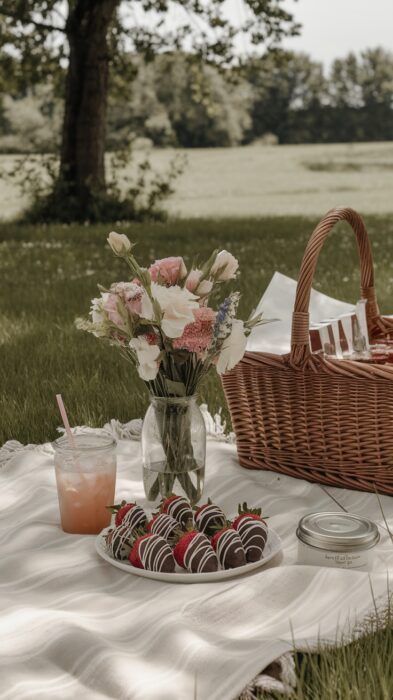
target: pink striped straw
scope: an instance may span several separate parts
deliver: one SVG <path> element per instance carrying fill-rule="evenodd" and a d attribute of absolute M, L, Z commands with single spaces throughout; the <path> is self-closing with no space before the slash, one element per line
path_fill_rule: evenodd
<path fill-rule="evenodd" d="M 61 394 L 56 394 L 56 398 L 61 416 L 65 429 L 70 446 L 72 449 L 76 449 L 76 444 L 73 433 L 72 433 L 63 400 Z"/>

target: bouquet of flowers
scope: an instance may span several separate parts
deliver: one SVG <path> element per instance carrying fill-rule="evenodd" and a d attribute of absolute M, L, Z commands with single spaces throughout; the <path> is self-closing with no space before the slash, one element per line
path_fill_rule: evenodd
<path fill-rule="evenodd" d="M 197 461 L 194 454 L 189 412 L 186 399 L 194 396 L 203 377 L 212 367 L 220 374 L 232 369 L 242 358 L 246 347 L 247 337 L 253 327 L 263 321 L 259 315 L 244 322 L 236 317 L 240 292 L 229 292 L 215 309 L 211 302 L 218 297 L 224 282 L 235 279 L 238 269 L 238 261 L 227 251 L 215 251 L 207 262 L 199 267 L 194 266 L 188 271 L 182 257 L 170 257 L 155 261 L 148 269 L 140 266 L 133 254 L 134 246 L 125 235 L 112 232 L 107 239 L 115 256 L 123 258 L 130 270 L 130 280 L 115 283 L 108 289 L 100 288 L 101 296 L 92 300 L 90 320 L 78 319 L 77 326 L 118 347 L 121 353 L 136 366 L 139 376 L 146 384 L 152 396 L 168 400 L 155 405 L 155 417 L 165 457 L 147 491 L 148 498 L 154 501 L 160 491 L 164 497 L 172 492 L 176 477 L 191 501 L 195 502 L 200 496 L 200 489 L 193 482 L 190 473 L 203 467 Z"/>

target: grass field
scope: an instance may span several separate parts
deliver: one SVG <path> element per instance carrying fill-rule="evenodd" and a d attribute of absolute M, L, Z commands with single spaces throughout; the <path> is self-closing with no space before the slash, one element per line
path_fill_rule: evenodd
<path fill-rule="evenodd" d="M 189 164 L 176 184 L 176 193 L 166 206 L 172 215 L 184 217 L 236 217 L 282 215 L 320 216 L 332 206 L 349 205 L 366 214 L 376 214 L 393 212 L 393 143 L 388 143 L 275 146 L 254 145 L 231 149 L 153 150 L 151 156 L 152 163 L 157 170 L 165 170 L 175 153 L 186 158 Z M 3 206 L 0 216 L 11 218 L 26 204 L 15 188 L 2 182 L 1 187 Z M 11 156 L 0 156 L 0 171 L 14 166 L 15 158 Z M 136 161 L 143 156 L 141 152 L 135 152 Z"/>
<path fill-rule="evenodd" d="M 94 338 L 75 329 L 74 318 L 88 312 L 90 299 L 96 295 L 98 281 L 105 286 L 125 277 L 126 270 L 105 244 L 108 226 L 51 226 L 29 227 L 3 223 L 0 228 L 0 443 L 12 438 L 22 441 L 39 443 L 55 438 L 59 419 L 54 394 L 62 392 L 73 424 L 101 425 L 113 416 L 123 421 L 143 414 L 147 404 L 147 396 L 135 375 L 113 349 L 105 347 Z M 138 243 L 137 256 L 145 265 L 154 258 L 180 252 L 189 262 L 197 252 L 202 260 L 215 247 L 227 248 L 239 258 L 242 272 L 239 284 L 242 293 L 241 312 L 245 317 L 256 304 L 276 268 L 296 278 L 304 247 L 317 218 L 285 217 L 251 219 L 228 218 L 219 221 L 191 219 L 160 224 L 116 227 Z M 393 693 L 391 657 L 393 652 L 392 624 L 390 618 L 386 627 L 352 645 L 304 658 L 298 667 L 299 686 L 294 696 L 297 700 L 391 700 Z M 347 226 L 341 225 L 329 240 L 321 260 L 315 287 L 352 301 L 358 298 L 359 275 L 354 239 Z M 375 257 L 379 298 L 382 311 L 393 311 L 393 218 L 367 215 L 366 221 L 372 240 Z M 201 390 L 201 399 L 207 402 L 213 412 L 225 403 L 217 376 L 213 375 Z"/>
<path fill-rule="evenodd" d="M 298 685 L 291 700 L 393 700 L 393 626 L 392 611 L 389 607 L 385 612 L 369 619 L 368 623 L 364 625 L 364 632 L 345 645 L 328 649 L 321 646 L 318 653 L 297 657 L 297 667 Z"/>
<path fill-rule="evenodd" d="M 0 230 L 0 444 L 9 438 L 38 443 L 54 438 L 59 420 L 54 398 L 58 391 L 64 395 L 73 424 L 99 425 L 113 417 L 125 421 L 144 414 L 147 399 L 144 389 L 114 348 L 105 347 L 93 337 L 75 329 L 74 318 L 88 313 L 90 299 L 97 294 L 97 282 L 106 285 L 124 278 L 127 271 L 106 246 L 107 226 L 29 227 L 2 224 Z M 242 293 L 240 312 L 244 318 L 255 307 L 276 268 L 296 278 L 304 247 L 316 220 L 277 217 L 260 219 L 209 221 L 198 220 L 176 221 L 164 224 L 123 226 L 121 230 L 138 243 L 137 254 L 142 263 L 180 251 L 189 262 L 197 253 L 203 261 L 214 247 L 226 248 L 239 258 L 241 269 L 239 287 Z M 358 267 L 354 238 L 344 224 L 329 240 L 322 258 L 315 286 L 355 302 L 358 295 Z M 393 218 L 366 217 L 373 243 L 377 272 L 377 285 L 382 310 L 393 311 Z M 214 373 L 202 389 L 201 396 L 214 411 L 224 404 L 220 383 Z"/>

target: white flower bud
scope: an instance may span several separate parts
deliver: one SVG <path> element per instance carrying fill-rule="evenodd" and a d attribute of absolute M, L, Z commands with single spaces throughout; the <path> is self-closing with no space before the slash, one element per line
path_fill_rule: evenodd
<path fill-rule="evenodd" d="M 236 274 L 239 264 L 236 258 L 232 254 L 225 250 L 223 250 L 217 254 L 216 258 L 213 264 L 211 269 L 210 274 L 214 277 L 219 281 L 226 281 L 235 278 Z"/>
<path fill-rule="evenodd" d="M 107 240 L 114 254 L 118 256 L 123 257 L 130 251 L 132 247 L 131 243 L 126 235 L 117 233 L 113 231 L 108 236 Z"/>

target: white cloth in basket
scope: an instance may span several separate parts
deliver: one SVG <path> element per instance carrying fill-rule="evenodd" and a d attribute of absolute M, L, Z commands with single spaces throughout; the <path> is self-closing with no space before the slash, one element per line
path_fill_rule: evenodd
<path fill-rule="evenodd" d="M 279 319 L 273 323 L 255 327 L 248 338 L 247 351 L 256 351 L 278 354 L 287 354 L 290 350 L 292 314 L 294 306 L 297 285 L 296 281 L 276 271 L 258 305 L 256 312 L 262 312 L 265 319 Z M 317 322 L 330 317 L 335 318 L 342 314 L 353 312 L 355 307 L 345 302 L 337 300 L 312 289 L 310 301 L 310 322 Z"/>

